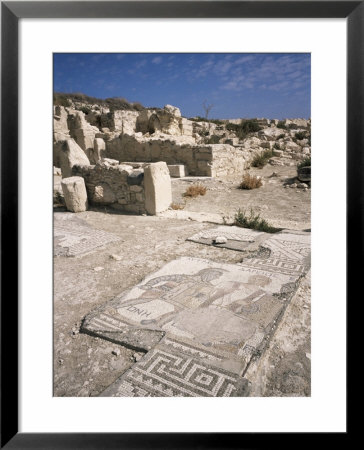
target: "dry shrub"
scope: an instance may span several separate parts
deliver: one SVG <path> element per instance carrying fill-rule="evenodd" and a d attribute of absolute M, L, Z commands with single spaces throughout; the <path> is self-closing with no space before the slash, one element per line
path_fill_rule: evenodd
<path fill-rule="evenodd" d="M 243 177 L 241 184 L 239 186 L 240 189 L 248 189 L 248 190 L 257 188 L 261 187 L 263 183 L 262 182 L 261 178 L 254 175 L 252 175 L 248 173 L 245 173 Z"/>
<path fill-rule="evenodd" d="M 184 206 L 186 205 L 182 204 L 172 203 L 171 206 L 172 209 L 175 210 L 180 210 L 184 209 Z"/>
<path fill-rule="evenodd" d="M 274 233 L 282 230 L 281 228 L 277 228 L 270 225 L 266 220 L 261 218 L 259 213 L 257 213 L 251 208 L 249 213 L 245 210 L 239 209 L 235 215 L 235 220 L 233 225 L 240 227 L 252 229 L 269 233 Z"/>
<path fill-rule="evenodd" d="M 266 150 L 260 154 L 256 154 L 252 161 L 251 165 L 254 167 L 256 167 L 261 168 L 265 166 L 270 158 L 274 156 L 273 153 L 274 152 L 270 149 Z"/>
<path fill-rule="evenodd" d="M 184 192 L 183 196 L 188 197 L 196 198 L 198 195 L 205 195 L 207 190 L 204 186 L 200 184 L 196 184 L 196 185 L 189 186 L 185 193 Z"/>

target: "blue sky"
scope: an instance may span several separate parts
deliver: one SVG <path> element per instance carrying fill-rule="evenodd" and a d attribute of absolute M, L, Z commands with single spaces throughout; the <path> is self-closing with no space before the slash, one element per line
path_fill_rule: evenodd
<path fill-rule="evenodd" d="M 213 105 L 208 118 L 250 118 L 255 117 L 278 118 L 310 118 L 311 62 L 310 54 L 287 53 L 281 54 L 269 53 L 158 53 L 123 53 L 118 54 L 110 53 L 63 53 L 54 55 L 54 91 L 71 93 L 79 92 L 99 98 L 122 97 L 131 102 L 139 102 L 146 106 L 163 107 L 166 103 L 179 107 L 183 116 L 190 117 L 198 115 L 204 116 L 203 103 Z"/>

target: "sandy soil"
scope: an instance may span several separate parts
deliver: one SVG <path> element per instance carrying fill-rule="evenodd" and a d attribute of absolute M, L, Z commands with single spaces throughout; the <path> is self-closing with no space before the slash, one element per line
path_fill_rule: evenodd
<path fill-rule="evenodd" d="M 200 183 L 208 188 L 206 194 L 194 199 L 183 197 L 183 194 L 191 184 L 197 184 L 192 178 L 187 179 L 172 179 L 173 199 L 176 204 L 185 204 L 184 209 L 189 211 L 218 213 L 227 219 L 233 218 L 239 208 L 248 210 L 252 208 L 264 218 L 270 222 L 273 226 L 292 229 L 309 229 L 311 216 L 310 207 L 310 190 L 290 188 L 284 188 L 285 184 L 291 182 L 296 175 L 296 168 L 288 166 L 273 166 L 267 165 L 263 169 L 251 168 L 248 173 L 263 177 L 264 184 L 260 189 L 248 190 L 238 189 L 239 182 L 225 182 L 215 179 L 201 179 Z M 271 176 L 274 172 L 278 176 Z"/>
<path fill-rule="evenodd" d="M 311 390 L 311 310 L 310 306 L 311 302 L 310 274 L 307 274 L 288 306 L 283 317 L 262 357 L 252 363 L 246 372 L 245 377 L 252 382 L 251 396 L 267 396 L 284 397 L 311 396 Z"/>

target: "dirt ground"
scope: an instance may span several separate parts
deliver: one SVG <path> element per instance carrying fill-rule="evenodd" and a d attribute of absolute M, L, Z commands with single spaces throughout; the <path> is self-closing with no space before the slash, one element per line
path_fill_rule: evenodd
<path fill-rule="evenodd" d="M 93 209 L 76 215 L 92 227 L 118 235 L 122 240 L 102 247 L 91 253 L 75 257 L 54 257 L 54 396 L 95 396 L 100 393 L 130 367 L 140 355 L 134 351 L 78 332 L 83 317 L 92 310 L 138 282 L 170 261 L 182 256 L 191 256 L 220 262 L 239 263 L 245 255 L 241 252 L 208 246 L 186 241 L 187 238 L 201 230 L 213 227 L 211 223 L 152 216 L 140 216 L 120 214 L 106 208 Z M 263 177 L 265 184 L 259 189 L 248 191 L 237 189 L 237 183 L 224 183 L 217 180 L 204 180 L 200 182 L 207 187 L 207 195 L 194 199 L 187 199 L 184 211 L 216 213 L 226 217 L 233 216 L 238 208 L 252 207 L 273 225 L 296 229 L 310 229 L 310 190 L 284 188 L 283 184 L 295 175 L 295 167 L 267 166 L 263 169 L 253 169 Z M 272 340 L 269 349 L 259 362 L 250 366 L 246 376 L 255 384 L 252 395 L 269 396 L 281 396 L 310 395 L 310 360 L 310 331 L 309 322 L 310 300 L 309 285 L 307 281 L 289 305 L 280 326 Z M 176 179 L 172 181 L 174 203 L 183 203 L 186 199 L 182 195 L 191 181 Z M 63 209 L 55 209 L 55 214 L 64 214 Z M 274 171 L 279 176 L 269 177 Z"/>
<path fill-rule="evenodd" d="M 291 229 L 298 229 L 302 230 L 310 228 L 310 219 L 311 215 L 310 208 L 310 190 L 294 188 L 284 188 L 284 185 L 295 181 L 296 171 L 296 166 L 272 166 L 268 164 L 263 169 L 251 168 L 248 173 L 263 177 L 264 185 L 258 189 L 250 190 L 238 189 L 239 181 L 224 182 L 213 178 L 207 179 L 201 178 L 199 182 L 207 187 L 206 195 L 191 199 L 182 196 L 190 184 L 197 184 L 193 177 L 186 179 L 172 179 L 173 199 L 176 204 L 183 205 L 185 210 L 196 212 L 215 212 L 228 220 L 233 218 L 239 208 L 249 211 L 252 207 L 256 213 L 260 213 L 261 217 L 269 221 L 273 226 Z"/>

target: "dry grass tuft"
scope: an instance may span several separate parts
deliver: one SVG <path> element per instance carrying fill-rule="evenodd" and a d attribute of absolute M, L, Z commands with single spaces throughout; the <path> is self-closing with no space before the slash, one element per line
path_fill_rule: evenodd
<path fill-rule="evenodd" d="M 190 197 L 194 198 L 198 196 L 199 195 L 205 195 L 207 191 L 207 188 L 204 186 L 200 184 L 196 184 L 196 185 L 189 186 L 185 193 L 182 195 L 185 197 Z"/>
<path fill-rule="evenodd" d="M 260 154 L 256 154 L 251 163 L 252 166 L 255 167 L 262 168 L 267 164 L 269 159 L 274 156 L 272 150 L 269 149 Z"/>
<path fill-rule="evenodd" d="M 183 204 L 172 203 L 171 206 L 172 209 L 175 210 L 180 210 L 184 209 L 185 205 Z"/>
<path fill-rule="evenodd" d="M 240 189 L 248 189 L 248 190 L 257 188 L 261 187 L 263 183 L 262 182 L 261 178 L 254 175 L 252 175 L 248 173 L 247 173 L 243 175 L 243 178 L 241 183 L 239 186 Z"/>

